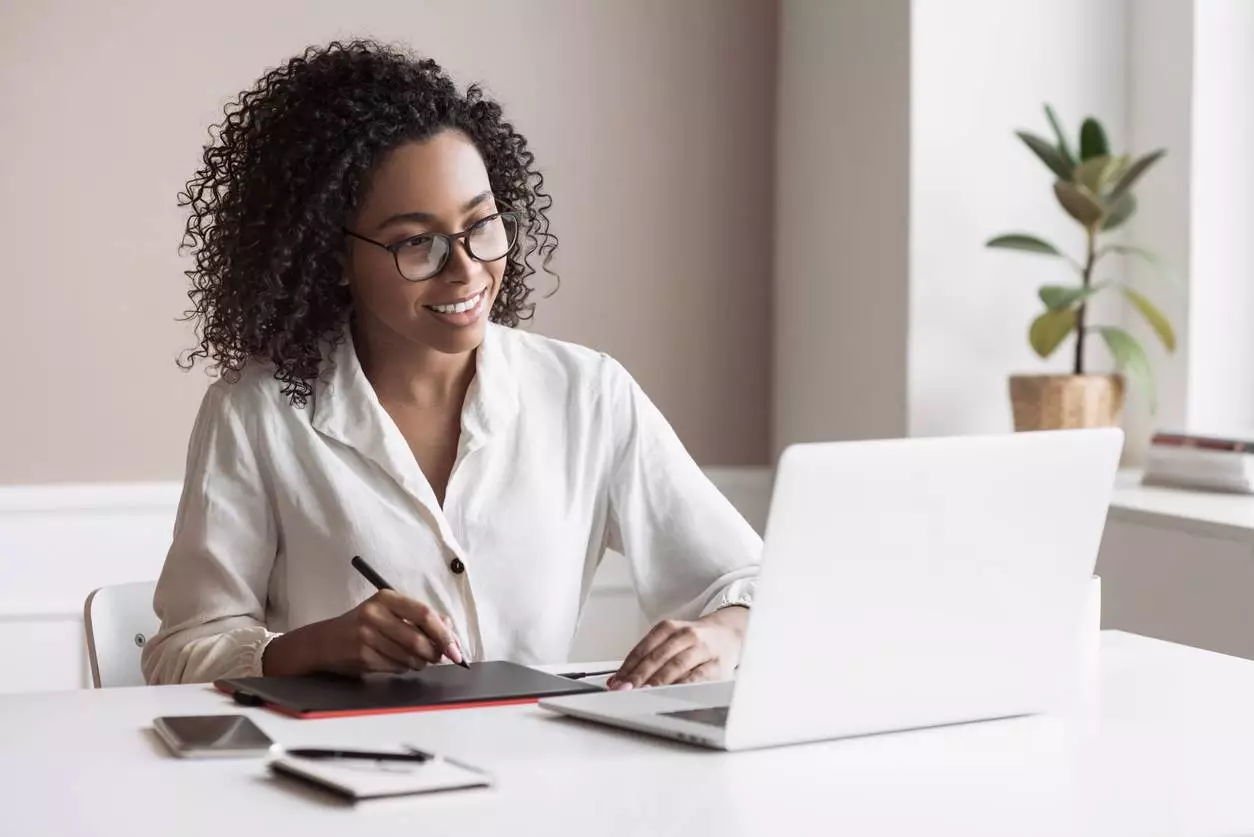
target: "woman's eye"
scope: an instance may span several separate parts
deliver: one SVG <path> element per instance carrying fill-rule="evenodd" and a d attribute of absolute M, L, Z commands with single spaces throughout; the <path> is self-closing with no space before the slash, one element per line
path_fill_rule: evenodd
<path fill-rule="evenodd" d="M 408 249 L 426 247 L 431 245 L 432 238 L 428 235 L 419 235 L 403 240 L 400 244 L 400 249 Z"/>

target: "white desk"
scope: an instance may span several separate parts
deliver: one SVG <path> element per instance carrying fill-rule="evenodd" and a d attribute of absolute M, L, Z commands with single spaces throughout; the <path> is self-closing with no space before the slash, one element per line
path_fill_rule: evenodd
<path fill-rule="evenodd" d="M 498 779 L 493 789 L 362 803 L 355 808 L 285 781 L 270 779 L 260 761 L 176 761 L 145 727 L 158 714 L 235 711 L 233 704 L 207 688 L 197 686 L 0 696 L 0 833 L 7 835 L 282 835 L 286 837 L 413 835 L 572 834 L 782 835 L 786 834 L 1003 835 L 1225 835 L 1254 832 L 1254 803 L 1249 766 L 1254 755 L 1254 663 L 1118 632 L 1102 634 L 1100 696 L 1095 709 L 1070 718 L 1019 719 L 735 754 L 717 753 L 555 717 L 533 706 L 296 722 L 263 710 L 248 710 L 281 744 L 389 744 L 401 740 L 446 752 L 491 769 Z"/>

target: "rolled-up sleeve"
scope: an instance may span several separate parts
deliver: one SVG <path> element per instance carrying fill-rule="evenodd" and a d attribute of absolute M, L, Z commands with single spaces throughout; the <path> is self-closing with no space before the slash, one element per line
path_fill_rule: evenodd
<path fill-rule="evenodd" d="M 626 557 L 643 612 L 652 621 L 663 618 L 695 619 L 728 604 L 750 604 L 762 555 L 762 539 L 694 461 L 666 419 L 620 363 L 606 357 L 606 378 L 614 451 L 609 487 L 608 545 Z"/>
<path fill-rule="evenodd" d="M 219 381 L 210 386 L 202 402 L 190 438 L 184 482 L 170 548 L 153 598 L 161 629 L 143 649 L 142 670 L 149 685 L 209 681 L 222 677 L 260 675 L 264 648 L 275 635 L 264 623 L 268 587 L 277 549 L 277 528 L 271 505 L 244 422 L 231 403 L 229 384 Z"/>

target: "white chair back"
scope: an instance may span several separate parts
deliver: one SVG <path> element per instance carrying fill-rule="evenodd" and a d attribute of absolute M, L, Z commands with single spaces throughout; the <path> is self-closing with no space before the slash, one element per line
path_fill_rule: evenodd
<path fill-rule="evenodd" d="M 98 588 L 87 597 L 84 608 L 84 620 L 88 653 L 93 683 L 96 688 L 102 688 L 145 685 L 140 662 L 143 646 L 159 629 L 159 621 L 153 609 L 154 581 L 122 584 Z"/>

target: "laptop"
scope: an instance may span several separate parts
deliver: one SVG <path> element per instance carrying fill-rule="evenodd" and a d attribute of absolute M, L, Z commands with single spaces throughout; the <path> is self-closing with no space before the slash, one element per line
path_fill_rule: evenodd
<path fill-rule="evenodd" d="M 765 532 L 762 567 L 735 681 L 545 698 L 538 705 L 564 715 L 723 750 L 740 750 L 1043 713 L 1062 706 L 1071 682 L 1081 614 L 1093 573 L 1125 437 L 1119 429 L 1084 429 L 977 436 L 796 444 L 779 458 Z"/>

